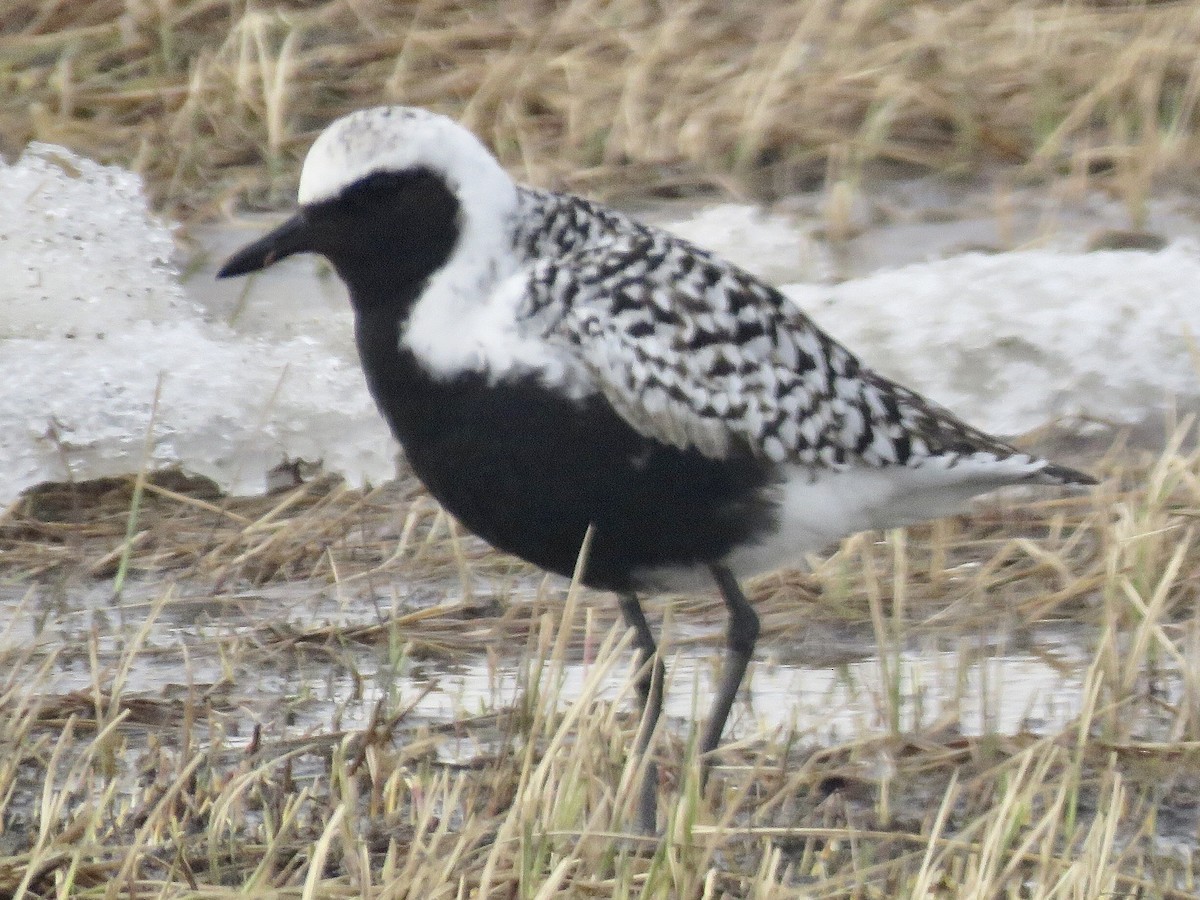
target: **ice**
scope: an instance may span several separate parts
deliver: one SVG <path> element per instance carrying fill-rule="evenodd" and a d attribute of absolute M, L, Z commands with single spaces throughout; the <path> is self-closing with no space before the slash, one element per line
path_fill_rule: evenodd
<path fill-rule="evenodd" d="M 773 284 L 797 280 L 826 281 L 834 271 L 828 251 L 805 232 L 795 218 L 781 213 L 770 212 L 753 205 L 734 203 L 720 203 L 695 210 L 684 216 L 647 215 L 646 220 L 694 243 L 718 253 L 755 275 Z"/>
<path fill-rule="evenodd" d="M 880 272 L 834 286 L 788 285 L 783 290 L 830 333 L 854 349 L 874 368 L 946 405 L 976 425 L 1004 436 L 1027 432 L 1060 417 L 1083 417 L 1121 424 L 1153 427 L 1171 403 L 1193 409 L 1200 399 L 1194 336 L 1200 333 L 1200 307 L 1195 298 L 1200 279 L 1200 248 L 1190 240 L 1181 240 L 1158 252 L 1123 251 L 1068 253 L 1034 250 L 991 255 L 972 254 Z"/>
<path fill-rule="evenodd" d="M 60 148 L 34 144 L 15 164 L 0 169 L 0 311 L 0 503 L 37 483 L 137 472 L 147 452 L 151 468 L 178 465 L 236 492 L 262 492 L 268 471 L 287 457 L 319 461 L 355 480 L 382 480 L 394 472 L 395 447 L 376 415 L 354 360 L 329 354 L 317 341 L 299 337 L 276 341 L 240 333 L 209 318 L 187 297 L 169 261 L 175 249 L 171 230 L 149 213 L 138 177 L 119 169 L 101 166 Z"/>
<path fill-rule="evenodd" d="M 36 483 L 136 472 L 148 448 L 150 467 L 176 465 L 240 494 L 264 490 L 268 470 L 287 458 L 321 462 L 353 483 L 384 480 L 394 474 L 396 448 L 369 399 L 353 350 L 349 309 L 335 279 L 310 258 L 287 262 L 254 280 L 216 283 L 210 268 L 183 284 L 172 263 L 176 243 L 169 227 L 149 213 L 139 178 L 118 168 L 101 166 L 63 149 L 38 144 L 11 165 L 0 164 L 0 459 L 0 504 Z M 768 214 L 748 205 L 723 204 L 676 214 L 666 208 L 649 217 L 773 281 L 864 361 L 948 406 L 975 424 L 1004 435 L 1022 432 L 1062 416 L 1081 415 L 1134 425 L 1157 421 L 1168 403 L 1200 406 L 1192 337 L 1200 332 L 1200 305 L 1192 298 L 1200 281 L 1200 251 L 1192 238 L 1177 238 L 1162 252 L 1079 252 L 1043 249 L 957 256 L 882 269 L 832 285 L 829 247 L 812 237 L 815 223 L 799 215 Z M 223 228 L 205 238 L 216 260 L 257 232 L 252 228 Z"/>

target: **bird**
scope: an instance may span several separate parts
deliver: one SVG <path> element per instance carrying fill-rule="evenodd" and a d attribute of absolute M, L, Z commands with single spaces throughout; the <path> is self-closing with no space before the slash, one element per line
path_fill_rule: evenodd
<path fill-rule="evenodd" d="M 664 667 L 639 597 L 649 593 L 718 590 L 729 614 L 720 678 L 698 749 L 705 778 L 761 631 L 759 619 L 740 586 L 746 578 L 796 562 L 862 530 L 893 528 L 959 512 L 977 495 L 1009 485 L 1091 485 L 1091 475 L 1020 450 L 965 423 L 945 408 L 871 370 L 771 285 L 695 244 L 581 196 L 518 184 L 472 132 L 449 117 L 411 106 L 381 106 L 354 111 L 330 123 L 311 144 L 300 171 L 296 213 L 227 259 L 217 277 L 244 276 L 298 253 L 323 255 L 347 287 L 354 316 L 355 342 L 370 393 L 421 483 L 466 529 L 498 548 L 555 574 L 573 576 L 585 537 L 589 538 L 579 577 L 586 586 L 615 594 L 640 664 L 635 683 L 643 711 L 635 749 L 645 757 L 661 711 Z M 639 827 L 653 833 L 657 822 L 656 769 L 648 760 L 635 808 Z"/>

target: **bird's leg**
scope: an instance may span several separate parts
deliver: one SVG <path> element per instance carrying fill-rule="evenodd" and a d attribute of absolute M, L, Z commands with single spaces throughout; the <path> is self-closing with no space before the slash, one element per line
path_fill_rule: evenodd
<path fill-rule="evenodd" d="M 639 652 L 639 672 L 637 685 L 642 707 L 642 718 L 636 743 L 636 747 L 639 757 L 646 756 L 662 707 L 665 667 L 658 655 L 655 641 L 637 596 L 631 592 L 620 595 L 620 606 L 626 625 L 635 631 L 635 646 Z M 657 771 L 656 764 L 651 758 L 646 767 L 638 807 L 639 826 L 644 833 L 655 834 L 657 823 L 656 807 Z"/>
<path fill-rule="evenodd" d="M 722 565 L 712 564 L 710 570 L 719 588 L 730 615 L 724 660 L 718 689 L 700 746 L 701 760 L 701 786 L 706 782 L 710 761 L 709 757 L 719 742 L 760 631 L 759 618 L 745 597 L 737 581 L 729 570 Z"/>

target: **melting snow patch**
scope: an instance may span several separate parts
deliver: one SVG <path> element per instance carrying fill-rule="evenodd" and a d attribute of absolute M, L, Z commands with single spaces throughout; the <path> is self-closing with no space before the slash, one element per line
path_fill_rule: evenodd
<path fill-rule="evenodd" d="M 1200 386 L 1192 337 L 1200 333 L 1200 304 L 1195 300 L 1200 279 L 1200 251 L 1191 241 L 1180 241 L 1157 253 L 1122 251 L 1068 254 L 1040 250 L 963 256 L 881 272 L 832 287 L 794 284 L 784 288 L 823 328 L 855 350 L 868 365 L 946 405 L 975 425 L 1006 436 L 1027 431 L 1058 417 L 1081 415 L 1120 424 L 1151 425 L 1172 400 L 1188 408 L 1200 404 Z"/>
<path fill-rule="evenodd" d="M 262 491 L 266 472 L 285 456 L 318 460 L 354 479 L 388 477 L 394 470 L 394 445 L 376 416 L 355 362 L 333 357 L 306 338 L 274 343 L 245 337 L 206 319 L 186 296 L 170 263 L 174 239 L 166 226 L 149 214 L 138 177 L 126 171 L 98 165 L 60 148 L 35 144 L 13 166 L 0 166 L 0 346 L 0 502 L 39 482 L 131 473 L 140 467 L 148 429 L 153 428 L 150 466 L 180 465 L 238 493 Z M 152 427 L 150 414 L 161 378 L 161 396 Z"/>
<path fill-rule="evenodd" d="M 828 251 L 808 235 L 791 216 L 765 211 L 758 207 L 746 204 L 724 203 L 707 207 L 681 218 L 647 217 L 647 221 L 730 260 L 760 278 L 775 285 L 789 280 L 821 281 L 831 277 L 833 270 Z"/>

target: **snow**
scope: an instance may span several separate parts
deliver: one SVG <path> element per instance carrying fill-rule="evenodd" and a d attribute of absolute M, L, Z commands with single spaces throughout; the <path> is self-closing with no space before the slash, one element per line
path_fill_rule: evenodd
<path fill-rule="evenodd" d="M 825 281 L 833 275 L 834 268 L 824 247 L 806 233 L 792 216 L 764 211 L 752 205 L 732 203 L 720 203 L 690 211 L 685 216 L 645 216 L 646 220 L 700 246 L 715 251 L 767 282 L 777 285 L 801 279 L 805 281 Z"/>
<path fill-rule="evenodd" d="M 1200 334 L 1200 306 L 1195 299 L 1200 280 L 1200 249 L 1190 241 L 1179 241 L 1156 253 L 1116 251 L 1071 254 L 1034 250 L 991 255 L 973 254 L 881 272 L 830 287 L 801 284 L 786 285 L 783 290 L 835 337 L 858 351 L 875 368 L 902 383 L 911 385 L 991 432 L 1008 435 L 1029 431 L 1060 417 L 1087 417 L 1125 424 L 1142 424 L 1176 399 L 1193 406 L 1200 391 L 1192 336 Z"/>
<path fill-rule="evenodd" d="M 49 145 L 34 145 L 0 172 L 0 453 L 0 504 L 41 482 L 132 473 L 141 467 L 147 445 L 151 467 L 177 465 L 239 494 L 263 491 L 268 470 L 286 459 L 317 461 L 355 483 L 384 480 L 394 474 L 396 448 L 365 390 L 352 346 L 350 314 L 339 287 L 313 259 L 289 261 L 252 281 L 213 282 L 212 265 L 254 232 L 226 227 L 206 237 L 214 259 L 200 275 L 184 281 L 172 263 L 177 249 L 172 229 L 149 212 L 138 177 Z M 1026 431 L 1062 416 L 1083 416 L 1136 425 L 1158 420 L 1169 402 L 1195 406 L 1200 396 L 1191 337 L 1200 332 L 1200 305 L 1192 298 L 1200 279 L 1200 250 L 1191 238 L 1176 239 L 1163 251 L 1080 252 L 1044 249 L 955 256 L 880 269 L 834 285 L 831 255 L 802 216 L 763 213 L 751 206 L 724 204 L 656 220 L 773 281 L 867 363 L 938 400 L 981 427 L 1006 435 Z"/>
<path fill-rule="evenodd" d="M 394 471 L 394 448 L 363 387 L 355 361 L 331 355 L 315 339 L 298 337 L 275 341 L 239 333 L 207 316 L 189 299 L 169 261 L 175 249 L 171 230 L 148 212 L 139 179 L 127 172 L 96 164 L 56 147 L 32 145 L 17 163 L 0 170 L 0 300 L 0 503 L 39 483 L 137 472 L 142 465 L 149 431 L 149 466 L 179 465 L 238 493 L 262 492 L 268 471 L 287 457 L 317 460 L 355 480 L 386 477 Z"/>

